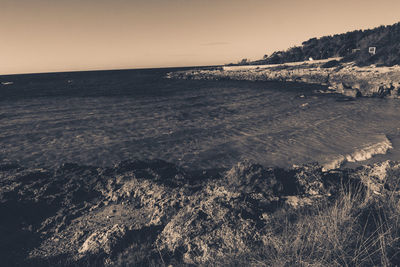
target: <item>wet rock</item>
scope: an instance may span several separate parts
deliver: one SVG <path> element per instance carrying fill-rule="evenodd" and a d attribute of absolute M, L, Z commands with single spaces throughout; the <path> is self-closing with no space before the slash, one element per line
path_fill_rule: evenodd
<path fill-rule="evenodd" d="M 346 96 L 355 98 L 360 96 L 362 95 L 360 91 L 357 89 L 350 88 L 348 89 L 344 89 L 343 91 L 343 95 Z"/>

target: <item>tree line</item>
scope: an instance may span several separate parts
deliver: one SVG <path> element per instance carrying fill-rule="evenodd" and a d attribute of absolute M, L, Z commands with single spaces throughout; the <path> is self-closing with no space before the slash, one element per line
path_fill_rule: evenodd
<path fill-rule="evenodd" d="M 265 55 L 262 59 L 254 61 L 244 60 L 238 62 L 238 65 L 243 65 L 250 64 L 254 65 L 263 64 L 278 64 L 288 62 L 295 62 L 307 60 L 311 58 L 315 60 L 321 59 L 325 59 L 333 57 L 342 57 L 343 62 L 355 61 L 360 66 L 373 64 L 385 66 L 400 65 L 400 22 L 389 26 L 381 26 L 373 29 L 352 31 L 342 34 L 338 34 L 316 38 L 312 38 L 302 43 L 302 45 L 293 47 L 285 51 L 277 51 L 270 55 Z M 372 53 L 368 52 L 370 47 L 376 47 L 376 52 Z"/>

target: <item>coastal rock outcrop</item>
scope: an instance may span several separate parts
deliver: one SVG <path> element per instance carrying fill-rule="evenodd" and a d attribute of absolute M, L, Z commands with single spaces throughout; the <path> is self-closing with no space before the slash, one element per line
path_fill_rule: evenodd
<path fill-rule="evenodd" d="M 262 215 L 261 209 L 253 210 L 249 205 L 253 206 L 259 204 L 257 197 L 252 197 L 237 193 L 228 192 L 225 187 L 211 186 L 193 199 L 190 205 L 181 210 L 165 227 L 157 239 L 159 249 L 166 250 L 172 253 L 181 252 L 185 263 L 196 264 L 208 262 L 215 258 L 221 257 L 233 251 L 243 253 L 248 252 L 254 244 L 261 241 L 260 230 L 257 226 L 258 217 Z"/>
<path fill-rule="evenodd" d="M 16 164 L 9 163 L 0 165 L 0 211 L 7 215 L 0 222 L 0 232 L 2 240 L 0 253 L 4 263 L 8 265 L 56 265 L 61 261 L 68 265 L 84 264 L 95 265 L 118 264 L 122 265 L 205 264 L 239 255 L 246 255 L 271 243 L 272 220 L 283 212 L 312 211 L 314 206 L 324 203 L 321 207 L 329 207 L 344 189 L 350 192 L 359 191 L 372 199 L 378 199 L 383 196 L 400 197 L 399 179 L 400 164 L 389 161 L 352 170 L 335 170 L 325 171 L 316 163 L 297 166 L 290 169 L 270 168 L 247 161 L 241 162 L 217 176 L 206 176 L 207 172 L 191 172 L 162 161 L 148 161 L 124 161 L 110 168 L 100 168 L 75 164 L 64 164 L 55 170 L 41 169 L 26 169 Z"/>
<path fill-rule="evenodd" d="M 114 226 L 110 227 L 106 227 L 106 229 L 101 229 L 96 231 L 88 237 L 80 248 L 79 251 L 80 254 L 96 254 L 105 253 L 110 255 L 119 243 L 126 237 L 127 231 L 126 227 L 122 225 L 115 224 Z"/>
<path fill-rule="evenodd" d="M 276 178 L 272 169 L 267 169 L 258 164 L 253 164 L 247 161 L 239 163 L 226 173 L 221 181 L 210 183 L 202 190 L 191 197 L 189 205 L 179 211 L 165 227 L 157 239 L 158 248 L 173 253 L 181 251 L 185 263 L 192 264 L 202 264 L 233 253 L 245 253 L 250 251 L 254 245 L 262 242 L 263 214 L 271 212 L 276 209 L 279 199 L 278 195 L 282 188 Z"/>
<path fill-rule="evenodd" d="M 386 67 L 377 67 L 373 65 L 365 67 L 359 67 L 354 65 L 354 63 L 342 63 L 328 67 L 323 67 L 327 60 L 308 62 L 271 65 L 249 66 L 228 66 L 217 69 L 195 69 L 168 73 L 167 78 L 190 79 L 219 80 L 223 79 L 256 81 L 269 81 L 298 82 L 323 85 L 328 86 L 324 93 L 335 93 L 342 94 L 349 97 L 359 97 L 361 96 L 372 97 L 400 98 L 400 66 Z"/>

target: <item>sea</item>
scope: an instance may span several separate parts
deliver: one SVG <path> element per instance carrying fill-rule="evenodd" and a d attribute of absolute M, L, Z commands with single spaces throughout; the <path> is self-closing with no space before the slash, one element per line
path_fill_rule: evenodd
<path fill-rule="evenodd" d="M 296 83 L 239 81 L 186 80 L 168 79 L 166 73 L 185 69 L 143 69 L 132 70 L 94 71 L 15 75 L 0 75 L 0 161 L 12 161 L 27 167 L 54 168 L 66 162 L 97 166 L 111 166 L 120 161 L 130 159 L 161 159 L 185 168 L 202 169 L 229 168 L 240 161 L 248 160 L 268 166 L 288 167 L 317 161 L 326 169 L 350 167 L 386 160 L 400 160 L 400 99 L 363 98 L 351 99 L 338 95 L 319 93 L 321 86 Z"/>

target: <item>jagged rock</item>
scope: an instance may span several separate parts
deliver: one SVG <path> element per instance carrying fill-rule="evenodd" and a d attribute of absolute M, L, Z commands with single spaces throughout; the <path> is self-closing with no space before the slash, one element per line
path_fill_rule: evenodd
<path fill-rule="evenodd" d="M 243 253 L 249 252 L 255 244 L 262 242 L 259 229 L 263 212 L 262 208 L 257 207 L 257 200 L 246 194 L 234 193 L 224 187 L 218 186 L 207 186 L 209 187 L 191 201 L 191 205 L 184 208 L 168 223 L 158 238 L 157 243 L 157 247 L 170 253 L 183 253 L 183 259 L 185 263 L 194 264 L 199 264 L 212 261 L 212 259 L 224 256 L 232 252 Z"/>
<path fill-rule="evenodd" d="M 204 189 L 190 198 L 190 204 L 178 212 L 166 226 L 160 235 L 157 242 L 159 249 L 175 253 L 184 251 L 183 258 L 186 263 L 197 264 L 208 262 L 215 258 L 221 257 L 232 252 L 243 253 L 249 252 L 255 244 L 262 242 L 261 234 L 264 223 L 263 219 L 264 214 L 271 212 L 276 208 L 279 201 L 278 195 L 282 192 L 282 184 L 277 180 L 274 170 L 265 168 L 258 164 L 254 164 L 248 161 L 239 163 L 229 170 L 221 180 L 214 183 L 208 183 Z"/>
<path fill-rule="evenodd" d="M 115 224 L 111 227 L 106 227 L 95 232 L 90 235 L 83 244 L 79 250 L 79 254 L 91 254 L 93 255 L 103 253 L 110 255 L 116 247 L 120 246 L 127 234 L 127 227 L 122 225 Z"/>
<path fill-rule="evenodd" d="M 119 163 L 114 167 L 114 172 L 117 174 L 122 174 L 128 172 L 133 173 L 136 178 L 142 179 L 146 179 L 155 181 L 159 183 L 175 187 L 180 186 L 188 182 L 191 177 L 181 169 L 174 164 L 166 162 L 162 160 L 150 160 L 146 161 L 142 160 L 127 160 Z"/>
<path fill-rule="evenodd" d="M 184 187 L 178 188 L 172 188 L 163 184 L 159 184 L 151 180 L 140 179 L 136 178 L 134 173 L 129 173 L 129 172 L 122 175 L 118 175 L 115 179 L 110 179 L 106 187 L 102 191 L 105 201 L 110 201 L 116 203 L 122 203 L 122 202 L 133 205 L 139 208 L 147 208 L 152 215 L 152 224 L 158 225 L 167 221 L 171 215 L 176 213 L 187 201 L 188 190 Z"/>
<path fill-rule="evenodd" d="M 323 171 L 319 164 L 308 164 L 287 170 L 279 168 L 268 168 L 247 161 L 239 163 L 220 175 L 203 172 L 190 174 L 171 164 L 160 161 L 127 161 L 110 168 L 99 168 L 66 163 L 54 171 L 43 169 L 25 169 L 20 166 L 0 169 L 0 211 L 6 215 L 0 222 L 0 232 L 4 246 L 0 256 L 7 259 L 21 258 L 22 263 L 37 263 L 28 261 L 34 259 L 41 263 L 57 263 L 61 259 L 69 259 L 72 264 L 91 259 L 90 254 L 103 263 L 104 258 L 111 262 L 125 253 L 127 248 L 135 249 L 143 244 L 156 255 L 191 264 L 207 264 L 220 257 L 225 257 L 231 253 L 238 255 L 249 252 L 255 247 L 263 243 L 270 218 L 284 209 L 290 210 L 309 207 L 320 201 L 328 202 L 336 197 L 338 192 L 347 186 L 349 191 L 359 188 L 364 192 L 371 192 L 374 197 L 391 194 L 400 195 L 400 164 L 389 161 L 352 170 Z M 9 248 L 15 243 L 14 239 L 28 241 Z M 146 255 L 137 255 L 143 263 Z M 25 252 L 29 254 L 31 258 L 26 258 Z"/>
<path fill-rule="evenodd" d="M 243 161 L 245 162 L 240 162 L 232 168 L 227 172 L 223 181 L 225 182 L 227 187 L 232 189 L 238 192 L 248 193 L 255 192 L 262 192 L 265 194 L 269 194 L 271 195 L 281 190 L 282 186 L 280 182 L 278 182 L 274 174 L 273 169 L 267 169 L 262 166 L 258 164 L 253 164 L 248 161 Z"/>
<path fill-rule="evenodd" d="M 354 178 L 361 179 L 361 182 L 368 188 L 371 193 L 379 195 L 388 192 L 391 194 L 397 193 L 398 195 L 400 192 L 400 164 L 395 162 L 389 161 L 383 161 L 385 162 L 378 163 L 371 165 L 363 166 L 350 175 Z"/>
<path fill-rule="evenodd" d="M 322 195 L 326 193 L 323 182 L 322 173 L 322 167 L 317 163 L 310 163 L 312 164 L 307 164 L 299 167 L 295 167 L 295 172 L 294 176 L 299 187 L 299 194 L 302 194 L 310 196 L 318 195 Z"/>

